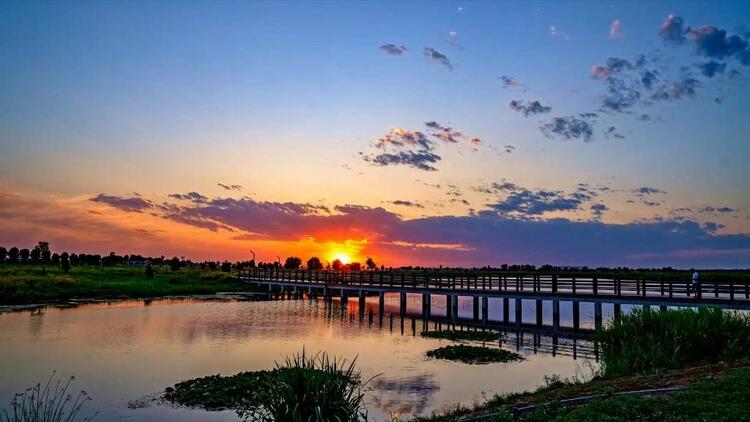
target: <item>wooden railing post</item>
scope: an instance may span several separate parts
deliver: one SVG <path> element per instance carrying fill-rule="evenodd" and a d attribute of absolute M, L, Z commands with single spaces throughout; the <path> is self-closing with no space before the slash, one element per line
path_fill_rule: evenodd
<path fill-rule="evenodd" d="M 553 274 L 552 279 L 552 293 L 557 293 L 558 285 L 558 278 L 556 274 Z"/>

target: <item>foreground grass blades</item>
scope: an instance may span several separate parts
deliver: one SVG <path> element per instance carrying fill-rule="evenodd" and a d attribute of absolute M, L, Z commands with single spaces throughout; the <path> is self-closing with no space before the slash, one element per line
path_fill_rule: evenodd
<path fill-rule="evenodd" d="M 86 403 L 92 398 L 83 390 L 76 394 L 68 391 L 75 378 L 71 377 L 65 382 L 57 379 L 54 372 L 45 385 L 39 383 L 23 392 L 15 395 L 7 409 L 0 410 L 0 422 L 87 422 L 92 420 L 95 416 L 82 416 L 81 412 Z"/>

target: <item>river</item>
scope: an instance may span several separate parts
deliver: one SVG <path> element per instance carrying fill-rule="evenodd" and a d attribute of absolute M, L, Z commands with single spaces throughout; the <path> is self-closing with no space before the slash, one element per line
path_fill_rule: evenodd
<path fill-rule="evenodd" d="M 370 420 L 380 421 L 426 414 L 473 402 L 496 393 L 532 389 L 543 384 L 545 375 L 588 376 L 597 365 L 591 358 L 591 343 L 581 340 L 576 341 L 577 359 L 570 352 L 571 342 L 561 339 L 553 356 L 550 338 L 537 338 L 527 333 L 522 339 L 510 332 L 502 346 L 517 351 L 526 359 L 521 362 L 475 365 L 426 358 L 425 352 L 452 342 L 419 337 L 421 329 L 436 329 L 438 324 L 408 317 L 402 321 L 398 314 L 398 295 L 386 297 L 386 312 L 381 321 L 377 314 L 377 297 L 368 298 L 366 316 L 360 320 L 356 299 L 342 307 L 338 301 L 328 305 L 322 300 L 293 300 L 259 301 L 172 299 L 147 301 L 137 300 L 87 304 L 69 308 L 46 307 L 36 310 L 0 314 L 0 404 L 9 403 L 13 394 L 50 377 L 53 370 L 61 377 L 75 376 L 74 389 L 87 391 L 94 399 L 85 407 L 86 413 L 98 412 L 97 421 L 233 421 L 238 419 L 233 411 L 209 412 L 151 403 L 147 400 L 180 380 L 214 374 L 230 375 L 242 371 L 268 369 L 288 355 L 305 350 L 309 353 L 324 351 L 332 355 L 357 359 L 357 366 L 365 379 L 375 376 L 368 386 L 367 399 Z M 471 298 L 461 298 L 459 313 L 461 317 L 471 315 Z M 499 304 L 490 300 L 490 320 L 500 318 Z M 408 310 L 416 313 L 420 309 L 419 296 L 410 297 Z M 432 305 L 434 314 L 444 313 L 444 305 L 436 299 Z M 524 318 L 533 317 L 533 309 L 524 307 Z M 582 307 L 581 314 L 591 317 L 593 310 Z M 563 307 L 563 324 L 569 316 Z"/>

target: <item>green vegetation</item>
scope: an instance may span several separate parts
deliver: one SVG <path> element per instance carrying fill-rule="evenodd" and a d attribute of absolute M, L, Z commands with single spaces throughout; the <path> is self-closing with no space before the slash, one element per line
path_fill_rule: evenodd
<path fill-rule="evenodd" d="M 91 421 L 93 417 L 78 417 L 87 401 L 91 400 L 86 392 L 82 391 L 75 395 L 67 391 L 74 380 L 73 376 L 64 383 L 55 379 L 54 372 L 45 385 L 39 383 L 23 392 L 16 394 L 10 403 L 8 408 L 0 410 L 0 422 L 54 422 Z"/>
<path fill-rule="evenodd" d="M 720 412 L 716 407 L 726 407 L 735 412 L 738 406 L 727 393 L 750 391 L 750 362 L 743 362 L 732 365 L 720 364 L 614 378 L 598 377 L 588 381 L 573 379 L 568 380 L 557 377 L 545 377 L 545 385 L 532 392 L 498 394 L 484 403 L 473 408 L 459 407 L 445 413 L 413 418 L 411 422 L 442 421 L 454 421 L 462 417 L 496 415 L 494 420 L 500 421 L 511 420 L 512 409 L 534 404 L 541 406 L 534 412 L 523 416 L 520 420 L 529 421 L 563 420 L 588 421 L 624 421 L 641 420 L 664 421 L 749 420 L 747 410 L 738 411 L 735 418 L 727 418 L 717 413 L 716 419 L 710 417 L 695 419 L 687 412 L 700 410 Z M 641 397 L 608 396 L 615 392 L 686 386 L 692 386 L 688 391 L 655 396 Z M 630 409 L 622 403 L 632 400 L 667 400 L 657 405 L 652 403 L 642 406 L 644 410 L 653 409 L 652 414 L 617 414 L 614 408 L 621 407 L 626 411 Z M 590 395 L 604 395 L 605 398 L 591 402 L 585 406 L 562 406 L 557 403 L 561 400 Z M 674 407 L 686 406 L 685 399 L 694 400 L 685 410 Z M 603 403 L 612 408 L 598 407 Z M 584 412 L 571 415 L 575 410 Z M 715 396 L 710 395 L 711 391 L 718 392 Z M 683 397 L 672 402 L 673 397 Z M 613 419 L 607 419 L 611 414 Z"/>
<path fill-rule="evenodd" d="M 750 317 L 734 312 L 729 312 L 711 308 L 701 308 L 697 310 L 689 309 L 658 311 L 644 310 L 636 310 L 614 321 L 595 336 L 601 344 L 601 354 L 604 374 L 609 377 L 619 376 L 662 369 L 672 369 L 723 361 L 731 361 L 750 357 Z"/>
<path fill-rule="evenodd" d="M 499 332 L 487 331 L 475 331 L 453 330 L 443 330 L 439 331 L 423 331 L 421 334 L 422 337 L 438 339 L 443 339 L 457 341 L 471 341 L 492 342 L 497 341 L 503 338 L 503 334 Z"/>
<path fill-rule="evenodd" d="M 344 422 L 366 420 L 367 416 L 364 404 L 363 384 L 359 373 L 355 371 L 355 361 L 348 363 L 343 360 L 331 359 L 325 353 L 307 357 L 304 351 L 287 359 L 271 371 L 246 372 L 226 377 L 216 375 L 181 382 L 166 390 L 165 399 L 178 404 L 212 410 L 230 408 L 236 409 L 241 417 L 257 421 L 323 421 L 336 420 Z"/>
<path fill-rule="evenodd" d="M 471 364 L 483 364 L 497 362 L 507 362 L 520 360 L 524 359 L 520 355 L 503 349 L 464 345 L 451 345 L 428 351 L 426 355 L 434 358 L 458 361 Z"/>
<path fill-rule="evenodd" d="M 750 409 L 746 406 L 750 396 L 750 369 L 730 370 L 719 376 L 709 376 L 700 380 L 686 390 L 669 394 L 646 396 L 613 396 L 597 399 L 584 405 L 572 406 L 564 406 L 555 403 L 539 406 L 534 412 L 524 415 L 520 419 L 524 421 L 629 421 L 638 420 L 661 421 L 727 421 L 750 420 Z M 510 412 L 504 412 L 495 419 L 499 421 L 512 419 Z"/>
<path fill-rule="evenodd" d="M 244 292 L 253 291 L 257 287 L 235 281 L 229 273 L 209 269 L 191 268 L 181 268 L 177 271 L 171 271 L 166 267 L 153 267 L 154 275 L 150 278 L 142 266 L 115 265 L 111 266 L 77 266 L 69 268 L 67 272 L 61 267 L 52 266 L 45 268 L 34 265 L 0 265 L 0 304 L 22 304 L 51 302 L 75 299 L 126 298 L 143 298 L 176 295 L 205 294 L 214 294 L 218 292 Z"/>

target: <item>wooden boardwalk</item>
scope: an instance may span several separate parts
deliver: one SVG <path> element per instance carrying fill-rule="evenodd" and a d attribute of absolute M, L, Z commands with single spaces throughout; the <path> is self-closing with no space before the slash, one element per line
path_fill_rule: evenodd
<path fill-rule="evenodd" d="M 560 333 L 566 329 L 560 323 L 561 303 L 572 303 L 572 331 L 582 330 L 580 303 L 592 303 L 594 308 L 594 329 L 603 327 L 603 304 L 613 304 L 615 319 L 621 314 L 621 305 L 658 306 L 663 309 L 674 307 L 714 306 L 727 309 L 750 310 L 750 285 L 732 280 L 701 282 L 697 291 L 691 291 L 689 282 L 670 280 L 652 280 L 643 278 L 591 277 L 582 278 L 563 274 L 514 274 L 476 270 L 455 271 L 435 270 L 407 271 L 366 271 L 348 272 L 292 270 L 277 268 L 256 268 L 243 271 L 238 277 L 242 281 L 268 286 L 268 295 L 301 297 L 305 293 L 310 297 L 321 296 L 327 300 L 339 295 L 342 305 L 347 304 L 349 296 L 358 295 L 360 312 L 364 312 L 367 295 L 378 295 L 378 315 L 385 315 L 385 294 L 399 294 L 399 315 L 407 315 L 408 294 L 421 296 L 421 315 L 423 320 L 432 319 L 432 298 L 436 295 L 445 297 L 445 319 L 456 322 L 459 318 L 459 297 L 471 297 L 472 319 L 485 325 L 490 324 L 489 299 L 501 300 L 502 324 L 514 323 L 518 330 L 525 325 L 523 316 L 524 300 L 533 302 L 536 326 L 544 327 L 545 302 L 552 304 L 552 331 Z M 511 320 L 511 308 L 515 315 Z"/>
<path fill-rule="evenodd" d="M 340 272 L 326 271 L 290 270 L 278 268 L 256 268 L 243 271 L 238 277 L 243 280 L 271 286 L 306 289 L 329 296 L 335 294 L 347 295 L 351 292 L 394 292 L 452 296 L 495 297 L 515 299 L 646 305 L 651 306 L 695 306 L 708 305 L 731 309 L 750 309 L 750 283 L 730 280 L 700 282 L 698 291 L 690 291 L 689 280 L 683 281 L 636 278 L 607 278 L 589 277 L 583 278 L 561 274 L 514 274 L 477 270 L 456 271 L 434 270 L 354 271 Z"/>

